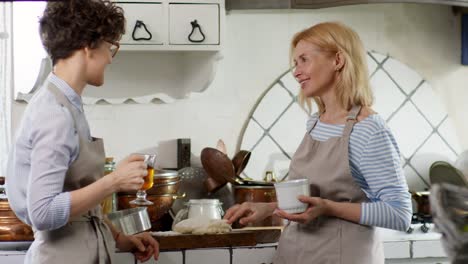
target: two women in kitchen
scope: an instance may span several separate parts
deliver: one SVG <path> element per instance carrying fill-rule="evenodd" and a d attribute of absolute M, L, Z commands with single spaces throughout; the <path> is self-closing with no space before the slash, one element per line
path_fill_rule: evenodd
<path fill-rule="evenodd" d="M 118 49 L 118 42 L 125 30 L 125 20 L 123 11 L 112 2 L 99 0 L 49 1 L 40 20 L 40 33 L 42 42 L 53 63 L 53 71 L 48 77 L 43 86 L 34 96 L 25 110 L 10 157 L 7 179 L 9 200 L 12 208 L 20 219 L 33 227 L 35 239 L 28 251 L 25 263 L 101 263 L 113 263 L 116 247 L 122 251 L 134 251 L 138 260 L 145 261 L 153 256 L 157 259 L 159 252 L 158 242 L 148 233 L 127 236 L 118 232 L 102 216 L 99 204 L 104 198 L 117 191 L 132 191 L 140 188 L 147 171 L 142 157 L 133 155 L 123 160 L 112 174 L 102 178 L 104 170 L 105 154 L 102 140 L 91 137 L 89 126 L 84 114 L 81 95 L 87 84 L 99 86 L 103 84 L 105 67 L 110 64 Z"/>
<path fill-rule="evenodd" d="M 225 218 L 231 223 L 239 219 L 241 224 L 259 221 L 273 214 L 289 220 L 279 242 L 275 263 L 319 263 L 374 264 L 385 263 L 381 244 L 375 230 L 375 226 L 405 231 L 409 226 L 412 213 L 410 196 L 400 161 L 400 153 L 392 133 L 381 116 L 372 110 L 373 97 L 369 82 L 365 50 L 357 33 L 347 26 L 336 22 L 328 22 L 315 25 L 296 34 L 291 43 L 291 58 L 294 65 L 293 73 L 301 88 L 299 96 L 300 103 L 311 112 L 312 99 L 318 107 L 317 113 L 311 115 L 307 123 L 307 130 L 301 143 L 295 153 L 290 164 L 289 179 L 308 178 L 311 185 L 311 197 L 299 196 L 300 200 L 310 206 L 303 214 L 289 214 L 277 208 L 277 203 L 245 203 L 231 207 L 226 213 Z"/>

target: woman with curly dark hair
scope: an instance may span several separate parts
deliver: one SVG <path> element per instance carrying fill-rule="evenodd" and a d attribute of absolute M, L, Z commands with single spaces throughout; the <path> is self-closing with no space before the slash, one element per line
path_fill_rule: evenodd
<path fill-rule="evenodd" d="M 148 172 L 142 156 L 132 155 L 122 161 L 111 175 L 102 178 L 105 159 L 103 141 L 91 136 L 89 127 L 84 114 L 81 95 L 87 84 L 98 86 L 103 84 L 105 68 L 116 54 L 119 46 L 118 41 L 124 32 L 125 22 L 123 10 L 109 1 L 95 0 L 49 1 L 40 22 L 40 33 L 43 44 L 53 63 L 53 71 L 26 108 L 9 161 L 8 172 L 8 195 L 11 206 L 20 219 L 33 227 L 35 240 L 28 251 L 25 263 L 112 263 L 116 247 L 122 251 L 134 251 L 138 260 L 145 261 L 153 256 L 157 259 L 159 252 L 158 243 L 147 233 L 127 236 L 116 231 L 101 214 L 100 202 L 111 194 L 118 191 L 132 191 L 140 189 Z"/>

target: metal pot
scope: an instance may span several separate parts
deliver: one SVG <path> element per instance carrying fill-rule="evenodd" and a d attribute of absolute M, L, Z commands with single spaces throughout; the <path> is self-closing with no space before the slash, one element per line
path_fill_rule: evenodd
<path fill-rule="evenodd" d="M 31 227 L 25 224 L 18 219 L 15 214 L 10 207 L 4 191 L 3 187 L 0 187 L 0 241 L 30 241 L 34 240 L 34 236 Z M 4 177 L 0 177 L 0 185 L 3 185 L 5 180 Z"/>
<path fill-rule="evenodd" d="M 180 187 L 181 180 L 177 180 L 177 181 L 161 184 L 152 185 L 154 186 L 145 192 L 149 195 L 162 195 L 173 194 L 177 194 L 178 191 Z"/>
<path fill-rule="evenodd" d="M 177 171 L 173 170 L 155 170 L 154 177 L 154 185 L 168 184 L 169 183 L 176 182 L 180 180 L 180 177 Z"/>
<path fill-rule="evenodd" d="M 153 181 L 153 187 L 149 189 L 145 192 L 149 195 L 158 195 L 177 194 L 180 187 L 181 181 L 181 177 L 179 176 L 177 171 L 169 170 L 155 170 Z M 132 192 L 123 192 L 119 194 L 126 195 L 135 195 L 136 191 Z"/>
<path fill-rule="evenodd" d="M 143 207 L 138 207 L 136 208 L 132 208 L 114 212 L 107 215 L 109 219 L 118 230 L 123 232 L 126 235 L 131 235 L 145 231 L 151 228 L 151 225 L 147 210 L 147 208 Z"/>
<path fill-rule="evenodd" d="M 238 205 L 244 202 L 264 202 L 268 203 L 277 201 L 276 196 L 276 192 L 274 186 L 263 186 L 257 185 L 259 186 L 241 185 L 233 185 L 234 191 L 235 201 Z M 282 219 L 277 216 L 271 216 L 258 223 L 251 224 L 248 226 L 282 226 L 283 224 Z"/>
<path fill-rule="evenodd" d="M 177 199 L 185 197 L 185 194 L 179 195 L 166 194 L 162 195 L 148 195 L 146 198 L 154 204 L 147 206 L 149 216 L 152 224 L 159 220 L 159 219 L 169 211 L 172 206 L 173 202 Z M 118 206 L 119 210 L 138 207 L 139 206 L 130 204 L 130 202 L 136 198 L 136 195 L 120 194 L 118 196 Z"/>

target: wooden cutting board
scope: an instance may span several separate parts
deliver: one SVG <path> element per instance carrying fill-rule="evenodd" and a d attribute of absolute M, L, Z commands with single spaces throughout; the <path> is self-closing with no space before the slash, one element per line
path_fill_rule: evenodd
<path fill-rule="evenodd" d="M 281 234 L 281 229 L 275 228 L 252 229 L 246 228 L 248 229 L 234 229 L 231 233 L 221 234 L 199 235 L 186 234 L 169 236 L 161 236 L 155 235 L 155 237 L 158 241 L 161 250 L 188 249 L 201 248 L 224 247 L 254 246 L 260 243 L 273 243 L 277 242 Z"/>

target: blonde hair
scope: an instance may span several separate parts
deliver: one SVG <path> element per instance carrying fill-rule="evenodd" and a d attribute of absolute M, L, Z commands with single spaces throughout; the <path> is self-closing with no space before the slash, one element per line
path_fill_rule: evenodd
<path fill-rule="evenodd" d="M 370 86 L 366 55 L 363 44 L 358 35 L 353 29 L 339 22 L 326 22 L 315 25 L 296 34 L 293 38 L 291 44 L 291 59 L 294 50 L 299 42 L 303 40 L 313 44 L 324 50 L 335 53 L 341 52 L 344 58 L 344 65 L 340 72 L 339 78 L 336 89 L 336 93 L 337 99 L 341 106 L 348 110 L 354 105 L 369 106 L 373 105 L 373 94 Z M 298 98 L 300 105 L 310 113 L 312 110 L 311 98 L 307 98 L 301 90 Z M 325 112 L 325 106 L 318 96 L 313 98 L 318 107 L 319 114 Z"/>

